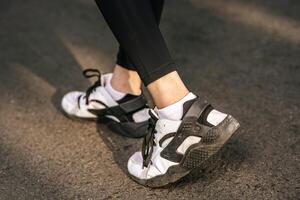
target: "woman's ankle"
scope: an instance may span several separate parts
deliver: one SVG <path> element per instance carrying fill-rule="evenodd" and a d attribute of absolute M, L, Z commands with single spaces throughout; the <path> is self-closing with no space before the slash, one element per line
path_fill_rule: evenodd
<path fill-rule="evenodd" d="M 179 101 L 186 96 L 189 92 L 189 91 L 176 71 L 174 71 L 170 73 L 151 83 L 147 86 L 148 89 L 152 97 L 155 104 L 158 109 L 164 108 L 173 104 Z"/>
<path fill-rule="evenodd" d="M 136 95 L 140 95 L 141 93 L 141 80 L 137 72 L 132 70 L 129 70 L 119 65 L 116 65 L 114 69 L 113 75 L 111 81 L 111 86 L 116 90 L 123 93 Z"/>

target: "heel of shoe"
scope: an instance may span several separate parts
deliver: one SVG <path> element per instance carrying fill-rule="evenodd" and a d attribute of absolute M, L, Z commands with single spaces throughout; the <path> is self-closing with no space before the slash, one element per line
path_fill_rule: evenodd
<path fill-rule="evenodd" d="M 201 167 L 205 161 L 209 159 L 210 158 L 212 162 L 217 159 L 214 156 L 225 144 L 236 131 L 240 126 L 237 120 L 232 117 L 233 116 L 228 116 L 226 120 L 222 125 L 223 129 L 220 136 L 214 143 L 208 144 L 207 144 L 202 141 L 201 141 L 197 144 L 192 145 L 187 151 L 187 153 L 181 165 L 185 168 L 190 170 L 194 168 Z"/>
<path fill-rule="evenodd" d="M 185 158 L 184 162 L 182 164 L 183 167 L 187 169 L 191 169 L 199 167 L 207 160 L 218 151 L 218 148 L 214 147 L 207 147 L 199 146 L 190 150 L 189 152 Z"/>

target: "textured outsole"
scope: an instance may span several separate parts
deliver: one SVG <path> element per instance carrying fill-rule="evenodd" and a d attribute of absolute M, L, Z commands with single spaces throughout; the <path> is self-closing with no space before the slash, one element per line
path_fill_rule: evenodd
<path fill-rule="evenodd" d="M 182 166 L 188 169 L 191 169 L 199 167 L 203 164 L 203 162 L 215 154 L 221 149 L 240 126 L 237 120 L 232 117 L 230 115 L 225 119 L 226 121 L 220 125 L 219 129 L 223 129 L 222 134 L 221 134 L 214 140 L 208 141 L 201 141 L 197 144 L 196 145 L 192 145 L 187 151 L 187 153 L 183 161 Z M 217 133 L 217 131 L 214 132 Z"/>
<path fill-rule="evenodd" d="M 163 187 L 175 182 L 179 180 L 190 173 L 193 169 L 197 168 L 201 169 L 201 167 L 206 161 L 217 153 L 221 149 L 240 126 L 237 120 L 232 117 L 233 116 L 228 115 L 218 126 L 213 129 L 211 133 L 208 134 L 208 138 L 203 138 L 200 142 L 189 147 L 186 152 L 181 162 L 177 165 L 170 167 L 165 174 L 154 177 L 150 179 L 139 179 L 131 175 L 130 176 L 132 179 L 142 185 L 154 188 Z"/>

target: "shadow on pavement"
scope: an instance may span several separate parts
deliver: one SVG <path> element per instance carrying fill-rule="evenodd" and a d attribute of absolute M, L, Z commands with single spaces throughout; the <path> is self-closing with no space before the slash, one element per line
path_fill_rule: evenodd
<path fill-rule="evenodd" d="M 130 156 L 135 152 L 139 150 L 142 144 L 142 139 L 139 139 L 127 138 L 123 136 L 117 134 L 109 130 L 105 125 L 105 124 L 98 122 L 97 125 L 97 131 L 99 135 L 109 149 L 112 151 L 113 155 L 115 161 L 122 170 L 123 172 L 127 174 L 127 162 Z"/>

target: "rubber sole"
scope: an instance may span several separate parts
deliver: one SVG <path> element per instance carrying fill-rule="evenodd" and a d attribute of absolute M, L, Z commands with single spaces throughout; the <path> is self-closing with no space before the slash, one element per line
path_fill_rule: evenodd
<path fill-rule="evenodd" d="M 232 117 L 233 116 L 228 115 L 219 125 L 211 129 L 208 133 L 206 138 L 202 138 L 200 142 L 196 144 L 190 146 L 187 150 L 180 163 L 176 165 L 170 167 L 165 174 L 154 177 L 150 179 L 138 179 L 137 177 L 130 175 L 131 178 L 139 184 L 153 188 L 162 187 L 170 184 L 175 182 L 179 180 L 190 173 L 193 169 L 197 168 L 201 169 L 201 167 L 209 158 L 217 153 L 221 149 L 240 126 L 237 120 Z"/>

